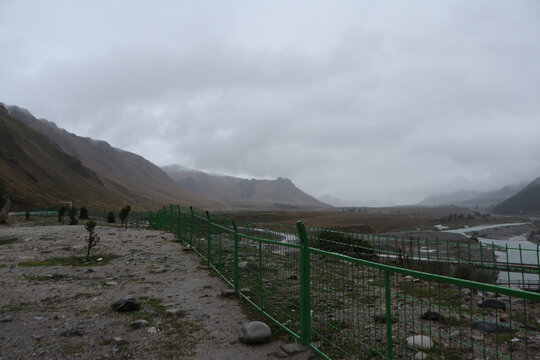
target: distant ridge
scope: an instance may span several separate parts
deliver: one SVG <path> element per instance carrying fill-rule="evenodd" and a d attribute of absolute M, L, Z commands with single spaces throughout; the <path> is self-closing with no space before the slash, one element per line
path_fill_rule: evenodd
<path fill-rule="evenodd" d="M 166 173 L 183 187 L 199 195 L 219 200 L 234 207 L 257 208 L 296 209 L 321 208 L 330 206 L 301 191 L 288 179 L 280 177 L 274 180 L 247 179 L 230 176 L 214 175 L 177 165 L 170 165 L 162 168 Z"/>
<path fill-rule="evenodd" d="M 494 210 L 496 213 L 507 214 L 519 214 L 523 212 L 540 212 L 540 177 L 537 178 L 516 194 L 495 206 Z"/>
<path fill-rule="evenodd" d="M 525 182 L 520 184 L 512 185 L 508 185 L 500 189 L 485 192 L 468 190 L 460 191 L 444 194 L 432 195 L 427 197 L 417 205 L 424 206 L 445 206 L 452 205 L 473 208 L 478 208 L 486 210 L 491 208 L 497 204 L 511 197 L 525 187 Z"/>
<path fill-rule="evenodd" d="M 203 198 L 184 189 L 169 177 L 158 167 L 149 161 L 136 154 L 113 147 L 106 142 L 78 136 L 58 127 L 52 122 L 34 117 L 28 110 L 15 106 L 6 106 L 10 116 L 15 119 L 38 132 L 57 145 L 66 153 L 79 160 L 85 169 L 89 169 L 98 181 L 102 182 L 101 196 L 106 203 L 120 205 L 127 203 L 139 208 L 159 208 L 162 204 L 177 203 L 215 209 L 222 207 L 218 202 Z M 93 198 L 97 202 L 97 197 L 89 194 L 85 197 L 81 195 L 80 200 L 89 201 Z M 68 182 L 73 186 L 75 180 Z"/>

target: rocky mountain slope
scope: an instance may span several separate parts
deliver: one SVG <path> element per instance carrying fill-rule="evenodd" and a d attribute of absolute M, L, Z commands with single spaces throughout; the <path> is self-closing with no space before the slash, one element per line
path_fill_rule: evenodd
<path fill-rule="evenodd" d="M 328 207 L 329 205 L 319 201 L 296 187 L 289 179 L 283 178 L 278 178 L 274 180 L 247 179 L 235 177 L 209 174 L 204 172 L 187 168 L 177 165 L 163 166 L 163 170 L 180 185 L 190 191 L 199 195 L 206 197 L 220 200 L 232 207 L 259 208 L 279 208 L 283 209 L 312 208 Z"/>
<path fill-rule="evenodd" d="M 508 185 L 500 189 L 489 191 L 478 191 L 466 190 L 443 194 L 431 195 L 418 204 L 421 206 L 444 206 L 451 205 L 475 208 L 487 209 L 509 198 L 524 188 L 526 184 L 516 184 L 514 185 Z"/>
<path fill-rule="evenodd" d="M 529 212 L 540 212 L 540 177 L 533 181 L 520 191 L 494 207 L 495 213 L 508 214 L 518 214 L 522 212 L 528 213 Z"/>
<path fill-rule="evenodd" d="M 21 125 L 25 125 L 25 133 L 30 127 L 33 131 L 33 137 L 28 138 L 28 148 L 39 149 L 44 138 L 57 145 L 54 154 L 48 149 L 41 149 L 42 156 L 47 156 L 50 160 L 40 162 L 42 167 L 57 167 L 54 178 L 42 173 L 33 176 L 37 182 L 57 182 L 49 179 L 63 179 L 59 188 L 62 198 L 66 198 L 74 186 L 87 190 L 74 192 L 72 198 L 88 205 L 102 203 L 119 205 L 130 202 L 135 208 L 157 208 L 162 204 L 177 203 L 208 208 L 220 208 L 218 202 L 203 198 L 184 189 L 167 176 L 160 168 L 139 155 L 112 147 L 106 142 L 78 136 L 58 127 L 52 122 L 34 117 L 28 110 L 15 106 L 6 106 L 9 114 L 5 113 L 11 120 L 11 124 L 21 131 L 21 126 L 14 124 L 16 118 Z M 76 169 L 71 165 L 72 172 L 65 170 L 65 164 L 56 162 L 58 152 L 62 152 L 80 167 Z M 33 155 L 20 158 L 13 155 L 20 167 L 20 171 L 24 173 L 27 167 L 34 163 Z M 18 186 L 15 191 L 20 197 L 34 195 L 36 188 Z M 100 186 L 99 191 L 80 182 L 80 176 Z M 40 201 L 57 199 L 52 190 L 48 197 L 39 197 Z M 72 176 L 74 172 L 80 172 L 79 177 Z M 6 151 L 10 151 L 10 146 L 5 145 Z M 18 130 L 13 128 L 14 137 Z M 23 133 L 18 137 L 27 138 Z"/>

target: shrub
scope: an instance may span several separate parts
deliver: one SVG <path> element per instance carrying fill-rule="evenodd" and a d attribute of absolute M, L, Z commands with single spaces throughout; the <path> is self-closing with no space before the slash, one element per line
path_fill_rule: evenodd
<path fill-rule="evenodd" d="M 7 193 L 4 181 L 0 179 L 0 210 L 4 206 L 7 200 Z"/>
<path fill-rule="evenodd" d="M 122 226 L 123 226 L 125 221 L 125 226 L 127 230 L 127 218 L 131 209 L 131 206 L 129 205 L 125 205 L 121 210 L 119 214 L 120 220 L 121 218 Z"/>
<path fill-rule="evenodd" d="M 81 208 L 79 212 L 79 219 L 86 219 L 90 218 L 88 216 L 88 211 L 84 206 L 82 207 Z"/>
<path fill-rule="evenodd" d="M 74 207 L 70 207 L 67 211 L 67 214 L 69 218 L 69 225 L 77 225 L 78 223 L 78 219 L 77 221 L 76 216 L 78 212 L 78 208 Z"/>
<path fill-rule="evenodd" d="M 110 223 L 115 223 L 116 219 L 114 213 L 115 212 L 110 211 L 107 216 L 107 222 Z"/>
<path fill-rule="evenodd" d="M 374 250 L 370 244 L 365 240 L 345 233 L 328 230 L 323 230 L 318 233 L 315 242 L 312 246 L 319 249 L 331 252 L 339 253 L 361 259 L 370 260 L 377 258 Z"/>
<path fill-rule="evenodd" d="M 94 220 L 89 220 L 85 226 L 85 229 L 89 232 L 89 236 L 86 240 L 87 244 L 87 249 L 86 260 L 90 262 L 90 252 L 93 247 L 98 243 L 100 239 L 95 232 L 95 228 L 96 224 Z"/>
<path fill-rule="evenodd" d="M 58 218 L 58 222 L 64 223 L 64 217 L 66 213 L 67 209 L 67 207 L 66 206 L 62 206 L 57 210 Z"/>

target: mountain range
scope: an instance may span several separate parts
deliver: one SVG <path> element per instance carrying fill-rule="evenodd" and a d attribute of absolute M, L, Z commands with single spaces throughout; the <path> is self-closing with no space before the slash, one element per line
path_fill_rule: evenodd
<path fill-rule="evenodd" d="M 262 208 L 267 209 L 290 208 L 309 208 L 327 206 L 301 191 L 288 179 L 267 180 L 243 179 L 226 176 L 221 183 L 207 181 L 195 186 L 193 176 L 191 182 L 175 181 L 162 169 L 139 155 L 113 147 L 106 142 L 76 135 L 58 127 L 54 122 L 36 118 L 27 109 L 0 104 L 0 176 L 4 181 L 14 205 L 21 207 L 38 204 L 42 205 L 75 200 L 77 204 L 93 207 L 109 207 L 130 204 L 136 209 L 148 209 L 157 208 L 164 204 L 174 203 L 210 209 L 237 208 Z M 230 195 L 224 194 L 230 190 Z"/>
<path fill-rule="evenodd" d="M 444 206 L 451 205 L 467 207 L 472 209 L 489 210 L 494 206 L 502 202 L 516 194 L 525 187 L 526 183 L 522 183 L 514 185 L 508 185 L 503 188 L 484 192 L 480 191 L 466 190 L 443 194 L 432 195 L 427 197 L 417 205 L 424 206 Z"/>
<path fill-rule="evenodd" d="M 275 180 L 259 179 L 246 179 L 237 177 L 211 174 L 181 166 L 176 164 L 162 167 L 164 171 L 182 187 L 194 193 L 208 198 L 217 199 L 229 206 L 240 206 L 246 208 L 258 208 L 270 205 L 280 209 L 315 208 L 328 207 L 326 203 L 321 202 L 297 188 L 289 179 L 279 177 Z"/>
<path fill-rule="evenodd" d="M 526 186 L 521 190 L 519 192 L 500 203 L 493 208 L 496 213 L 509 214 L 516 214 L 532 212 L 540 212 L 540 177 L 539 177 Z"/>

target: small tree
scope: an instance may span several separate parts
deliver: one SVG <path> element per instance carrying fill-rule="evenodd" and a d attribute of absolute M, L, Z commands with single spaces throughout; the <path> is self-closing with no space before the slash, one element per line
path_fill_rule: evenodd
<path fill-rule="evenodd" d="M 77 221 L 76 216 L 78 212 L 78 208 L 74 207 L 70 207 L 67 212 L 67 213 L 69 217 L 69 225 L 77 225 L 78 223 L 78 219 Z"/>
<path fill-rule="evenodd" d="M 127 218 L 131 209 L 131 206 L 129 205 L 125 205 L 121 210 L 119 216 L 121 220 L 123 226 L 125 221 L 125 227 L 127 230 Z"/>
<path fill-rule="evenodd" d="M 64 217 L 66 213 L 67 209 L 67 207 L 66 206 L 62 206 L 57 210 L 58 216 L 58 222 L 64 223 Z"/>
<path fill-rule="evenodd" d="M 89 220 L 85 226 L 85 229 L 89 232 L 89 236 L 86 240 L 87 244 L 87 250 L 86 259 L 89 263 L 90 259 L 90 252 L 93 247 L 98 243 L 100 239 L 95 232 L 95 228 L 96 224 L 94 220 Z"/>
<path fill-rule="evenodd" d="M 82 207 L 81 208 L 79 212 L 79 219 L 86 219 L 90 218 L 88 216 L 88 211 L 84 206 Z"/>
<path fill-rule="evenodd" d="M 110 211 L 108 214 L 107 218 L 107 222 L 110 223 L 115 223 L 116 219 L 115 218 L 114 212 Z"/>

